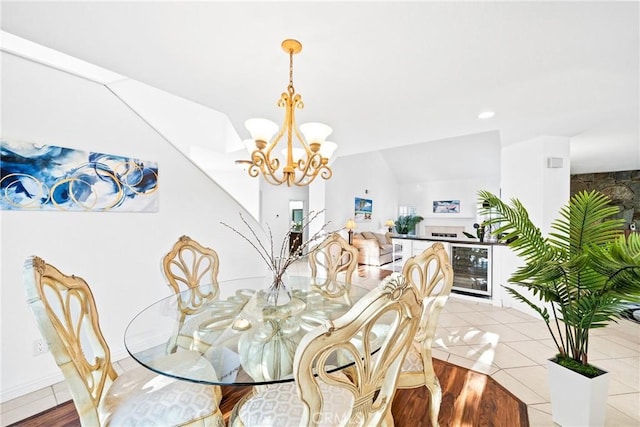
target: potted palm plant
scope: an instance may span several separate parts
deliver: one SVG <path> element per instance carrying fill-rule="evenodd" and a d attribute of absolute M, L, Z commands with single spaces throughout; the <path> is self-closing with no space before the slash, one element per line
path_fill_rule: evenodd
<path fill-rule="evenodd" d="M 622 231 L 623 219 L 611 219 L 618 211 L 606 196 L 594 191 L 576 193 L 561 210 L 560 215 L 551 225 L 552 230 L 546 238 L 531 221 L 525 208 L 519 200 L 513 199 L 509 205 L 490 192 L 479 191 L 480 199 L 488 201 L 493 214 L 490 223 L 496 226 L 495 232 L 526 263 L 516 270 L 509 280 L 514 286 L 505 286 L 506 290 L 517 300 L 529 306 L 543 318 L 557 348 L 557 355 L 548 362 L 553 421 L 563 426 L 586 425 L 591 426 L 604 425 L 608 380 L 607 373 L 588 363 L 589 334 L 592 329 L 601 328 L 620 317 L 628 303 L 640 301 L 640 235 L 632 234 L 626 239 Z M 600 389 L 600 402 L 589 401 L 598 393 L 587 389 L 592 385 Z M 568 385 L 569 391 L 556 390 L 555 385 Z M 579 385 L 570 385 L 574 376 Z M 575 409 L 576 414 L 565 414 L 570 409 Z M 530 292 L 520 292 L 516 287 L 524 288 Z"/>

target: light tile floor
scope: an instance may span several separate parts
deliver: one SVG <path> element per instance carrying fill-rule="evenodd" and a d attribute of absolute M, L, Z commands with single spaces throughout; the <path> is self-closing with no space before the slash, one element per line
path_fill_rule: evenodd
<path fill-rule="evenodd" d="M 531 427 L 552 426 L 546 365 L 547 359 L 554 355 L 554 347 L 543 321 L 513 309 L 495 307 L 485 302 L 478 302 L 464 299 L 453 294 L 441 314 L 433 353 L 435 357 L 489 375 L 517 397 L 527 404 Z M 612 427 L 640 427 L 640 325 L 627 320 L 621 320 L 603 329 L 593 330 L 590 348 L 590 362 L 611 372 L 606 425 Z M 0 419 L 3 427 L 71 399 L 64 383 L 60 383 L 1 404 Z M 354 277 L 354 283 L 373 288 L 378 282 L 378 274 L 372 269 L 370 275 L 365 273 L 363 277 Z M 137 364 L 131 358 L 116 362 L 116 369 L 121 372 Z M 292 266 L 289 274 L 307 275 L 306 263 Z"/>

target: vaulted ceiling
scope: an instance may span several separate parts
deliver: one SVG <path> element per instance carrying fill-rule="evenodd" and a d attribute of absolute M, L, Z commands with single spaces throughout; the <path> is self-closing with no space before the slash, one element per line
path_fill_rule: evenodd
<path fill-rule="evenodd" d="M 306 106 L 298 115 L 298 122 L 321 121 L 334 128 L 329 139 L 338 143 L 340 156 L 382 149 L 393 163 L 394 148 L 410 145 L 414 156 L 428 155 L 430 146 L 448 144 L 454 138 L 494 135 L 503 146 L 543 135 L 572 137 L 572 173 L 640 169 L 640 72 L 640 21 L 639 2 L 271 2 L 169 1 L 109 2 L 75 1 L 18 2 L 2 1 L 2 26 L 3 30 L 227 114 L 242 138 L 249 136 L 242 123 L 250 117 L 264 117 L 281 123 L 282 113 L 275 103 L 288 84 L 288 57 L 279 46 L 286 37 L 301 40 L 303 51 L 294 57 L 294 83 Z M 493 110 L 496 116 L 486 120 L 477 119 L 479 112 Z M 406 159 L 406 148 L 396 151 Z"/>

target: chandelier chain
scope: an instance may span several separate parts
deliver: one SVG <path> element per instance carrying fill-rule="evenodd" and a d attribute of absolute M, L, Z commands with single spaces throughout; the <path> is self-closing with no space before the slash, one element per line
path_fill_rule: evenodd
<path fill-rule="evenodd" d="M 293 84 L 293 51 L 291 48 L 289 51 L 290 62 L 289 63 L 289 84 L 288 88 L 290 94 L 294 93 L 295 91 Z"/>

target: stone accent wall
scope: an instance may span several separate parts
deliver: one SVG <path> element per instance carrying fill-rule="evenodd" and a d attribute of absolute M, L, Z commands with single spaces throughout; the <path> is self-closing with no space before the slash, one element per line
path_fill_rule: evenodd
<path fill-rule="evenodd" d="M 628 229 L 631 222 L 635 223 L 636 229 L 640 231 L 640 170 L 627 171 L 583 174 L 571 175 L 570 188 L 571 196 L 580 191 L 585 190 L 596 190 L 608 196 L 612 201 L 614 205 L 620 208 L 619 218 L 623 218 L 626 222 L 625 229 Z"/>

